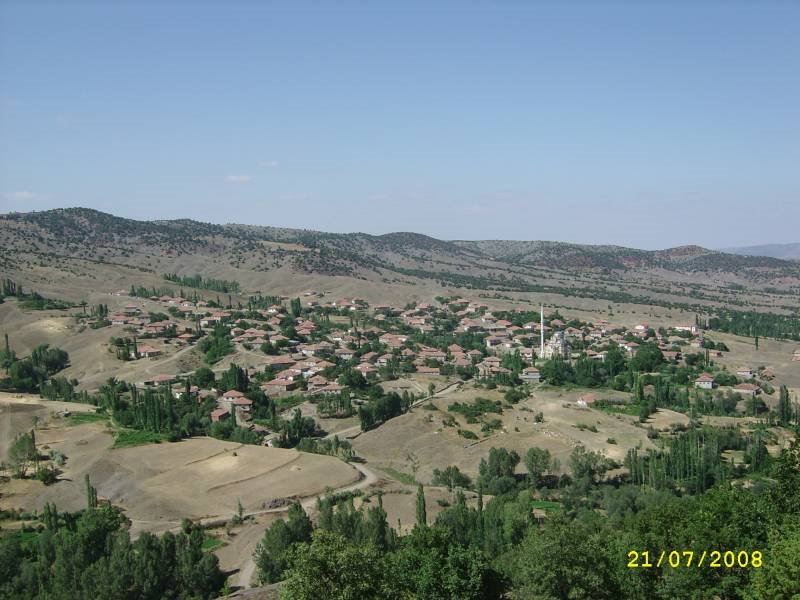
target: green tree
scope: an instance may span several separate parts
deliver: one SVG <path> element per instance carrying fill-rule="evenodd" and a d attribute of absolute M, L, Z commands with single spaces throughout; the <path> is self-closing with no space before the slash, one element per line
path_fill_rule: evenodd
<path fill-rule="evenodd" d="M 8 451 L 8 459 L 15 476 L 21 478 L 25 476 L 28 468 L 37 458 L 37 454 L 33 432 L 27 433 L 19 433 L 14 439 Z"/>
<path fill-rule="evenodd" d="M 321 598 L 328 600 L 388 600 L 400 598 L 391 570 L 386 568 L 383 555 L 373 546 L 355 546 L 339 534 L 319 530 L 313 533 L 311 544 L 299 544 L 292 549 L 290 567 L 286 573 L 287 577 L 281 591 L 281 600 L 317 600 Z"/>
<path fill-rule="evenodd" d="M 532 529 L 519 546 L 515 548 L 507 567 L 507 572 L 513 583 L 515 599 L 525 600 L 544 599 L 581 600 L 615 600 L 628 597 L 617 583 L 616 571 L 624 553 L 615 548 L 612 542 L 614 536 L 600 516 L 589 514 L 575 520 L 559 517 L 548 522 L 542 532 Z M 569 559 L 564 556 L 564 548 L 569 548 Z"/>
<path fill-rule="evenodd" d="M 578 445 L 572 452 L 569 459 L 570 465 L 573 475 L 576 479 L 581 479 L 585 478 L 592 482 L 596 482 L 600 480 L 608 469 L 608 461 L 604 456 L 597 452 L 587 450 L 583 445 Z"/>
<path fill-rule="evenodd" d="M 476 546 L 465 547 L 456 542 L 446 529 L 435 527 L 414 528 L 411 534 L 402 539 L 401 548 L 387 557 L 387 562 L 391 565 L 389 570 L 397 574 L 397 590 L 402 598 L 416 598 L 428 600 L 492 600 L 501 597 L 502 588 L 497 575 L 491 568 L 483 554 Z"/>
<path fill-rule="evenodd" d="M 528 471 L 532 485 L 539 485 L 544 475 L 552 468 L 553 460 L 549 450 L 536 447 L 528 449 L 524 457 L 524 463 Z"/>
<path fill-rule="evenodd" d="M 468 475 L 462 473 L 458 467 L 451 465 L 442 470 L 435 468 L 433 469 L 432 485 L 446 486 L 450 492 L 455 488 L 467 488 L 471 486 L 472 482 Z"/>
<path fill-rule="evenodd" d="M 639 372 L 651 372 L 657 370 L 658 367 L 665 362 L 663 354 L 657 344 L 649 342 L 640 345 L 634 356 L 630 362 L 632 369 Z"/>
<path fill-rule="evenodd" d="M 418 527 L 423 527 L 427 526 L 427 517 L 426 504 L 423 486 L 420 482 L 417 489 L 416 508 L 416 523 Z"/>
<path fill-rule="evenodd" d="M 786 426 L 792 421 L 792 409 L 790 401 L 788 389 L 786 385 L 781 385 L 779 393 L 778 411 L 778 421 L 782 426 Z"/>
<path fill-rule="evenodd" d="M 289 508 L 287 520 L 279 520 L 272 524 L 266 531 L 264 536 L 256 549 L 254 557 L 259 573 L 259 577 L 262 582 L 271 583 L 282 580 L 285 569 L 288 567 L 291 549 L 295 544 L 310 541 L 313 525 L 302 507 L 299 503 L 293 503 Z"/>

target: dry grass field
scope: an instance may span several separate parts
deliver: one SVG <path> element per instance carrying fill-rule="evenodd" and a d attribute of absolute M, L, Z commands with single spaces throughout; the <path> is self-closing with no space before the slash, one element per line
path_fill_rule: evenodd
<path fill-rule="evenodd" d="M 433 469 L 455 465 L 472 477 L 477 476 L 479 461 L 487 456 L 491 447 L 503 447 L 523 454 L 528 448 L 536 446 L 548 449 L 566 471 L 569 455 L 574 447 L 580 444 L 621 461 L 628 449 L 638 446 L 647 447 L 652 444 L 647 438 L 646 427 L 638 426 L 635 418 L 579 407 L 576 402 L 583 392 L 579 391 L 538 390 L 530 397 L 503 411 L 502 415 L 488 414 L 488 418 L 500 418 L 503 427 L 485 438 L 479 425 L 467 424 L 463 415 L 447 411 L 447 407 L 454 402 L 472 402 L 477 397 L 502 401 L 502 394 L 495 390 L 477 389 L 469 385 L 454 393 L 432 400 L 436 410 L 428 410 L 425 403 L 407 414 L 392 419 L 377 429 L 364 433 L 352 441 L 355 450 L 378 468 L 387 467 L 410 475 L 412 464 L 418 460 L 417 479 L 426 484 L 431 481 Z M 471 430 L 478 436 L 478 440 L 467 439 L 458 434 L 458 429 Z M 457 419 L 458 427 L 447 427 L 442 424 L 449 414 Z M 592 392 L 599 397 L 623 397 L 620 393 Z M 545 422 L 536 423 L 533 416 L 541 410 Z M 613 438 L 617 444 L 608 444 L 607 438 Z M 577 424 L 587 425 L 587 429 L 578 429 Z M 597 429 L 597 433 L 588 430 L 592 426 Z M 521 464 L 518 471 L 523 472 L 524 468 Z"/>
<path fill-rule="evenodd" d="M 18 398 L 7 394 L 2 399 L 3 440 L 11 439 L 16 432 L 30 428 L 32 415 L 37 414 L 44 420 L 35 433 L 40 450 L 56 449 L 66 455 L 67 461 L 59 482 L 51 486 L 28 480 L 12 480 L 1 487 L 0 506 L 42 509 L 45 502 L 55 502 L 61 510 L 77 510 L 85 505 L 84 475 L 89 474 L 99 496 L 123 508 L 132 522 L 132 531 L 163 531 L 177 526 L 182 518 L 201 519 L 227 518 L 234 515 L 239 499 L 247 512 L 263 510 L 265 503 L 277 498 L 313 496 L 324 492 L 326 488 L 338 488 L 358 481 L 362 475 L 353 467 L 335 458 L 282 449 L 238 444 L 209 438 L 195 438 L 179 442 L 111 449 L 114 437 L 105 421 L 71 426 L 67 420 L 48 416 L 55 409 L 59 409 L 63 403 L 44 403 L 31 397 Z M 91 408 L 73 404 L 66 404 L 73 411 Z"/>

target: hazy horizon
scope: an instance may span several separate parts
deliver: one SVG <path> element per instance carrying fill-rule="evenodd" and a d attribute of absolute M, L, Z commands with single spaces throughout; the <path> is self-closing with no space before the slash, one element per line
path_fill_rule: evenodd
<path fill-rule="evenodd" d="M 143 220 L 189 218 L 203 221 L 378 234 L 407 230 L 443 239 L 549 240 L 655 249 L 691 244 L 719 248 L 798 242 L 800 214 L 800 80 L 790 74 L 800 72 L 800 6 L 788 4 L 614 5 L 387 5 L 173 4 L 160 5 L 38 4 L 6 2 L 0 8 L 0 213 L 80 206 Z"/>

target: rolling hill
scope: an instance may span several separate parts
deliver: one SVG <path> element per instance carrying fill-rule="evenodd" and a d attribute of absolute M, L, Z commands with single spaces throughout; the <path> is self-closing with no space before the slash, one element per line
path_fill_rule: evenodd
<path fill-rule="evenodd" d="M 163 273 L 222 278 L 240 282 L 244 293 L 268 289 L 290 294 L 315 286 L 389 299 L 394 295 L 433 297 L 468 290 L 547 294 L 640 303 L 650 300 L 665 303 L 682 301 L 730 303 L 736 294 L 747 289 L 756 296 L 734 301 L 758 306 L 785 305 L 787 296 L 800 289 L 800 263 L 761 256 L 742 256 L 691 246 L 651 251 L 612 246 L 595 246 L 546 241 L 446 241 L 407 231 L 374 236 L 362 233 L 334 234 L 317 231 L 238 224 L 209 224 L 186 219 L 167 221 L 138 221 L 84 208 L 66 208 L 40 212 L 0 214 L 0 274 L 35 287 L 54 286 L 72 296 L 80 295 L 81 289 L 163 284 Z"/>
<path fill-rule="evenodd" d="M 764 256 L 787 260 L 800 260 L 800 242 L 796 243 L 776 244 L 759 245 L 731 248 L 720 250 L 723 252 L 749 256 Z"/>

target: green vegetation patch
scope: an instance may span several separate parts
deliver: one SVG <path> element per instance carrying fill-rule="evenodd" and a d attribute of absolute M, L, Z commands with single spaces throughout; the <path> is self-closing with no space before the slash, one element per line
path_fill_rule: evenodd
<path fill-rule="evenodd" d="M 409 485 L 415 485 L 417 482 L 413 476 L 409 474 L 399 471 L 391 467 L 381 467 L 380 470 L 390 477 L 402 483 Z"/>
<path fill-rule="evenodd" d="M 148 444 L 159 443 L 169 440 L 169 434 L 155 432 L 143 430 L 124 429 L 117 431 L 115 441 L 112 448 L 122 448 Z"/>
<path fill-rule="evenodd" d="M 558 514 L 563 513 L 564 509 L 562 504 L 558 502 L 545 500 L 534 500 L 532 504 L 534 508 L 544 510 L 548 513 L 553 514 Z"/>
<path fill-rule="evenodd" d="M 601 400 L 592 404 L 592 408 L 605 413 L 616 414 L 623 414 L 633 416 L 638 416 L 640 412 L 640 407 L 638 404 L 616 403 L 605 402 Z"/>
<path fill-rule="evenodd" d="M 0 534 L 6 539 L 14 538 L 19 542 L 22 549 L 34 548 L 38 545 L 39 532 L 35 531 L 29 531 L 20 530 L 16 531 L 11 531 Z"/>
<path fill-rule="evenodd" d="M 469 419 L 471 418 L 476 419 L 487 413 L 494 413 L 499 414 L 503 412 L 499 401 L 494 402 L 484 398 L 478 397 L 471 403 L 465 403 L 455 402 L 448 407 L 448 411 L 455 412 L 463 415 Z"/>
<path fill-rule="evenodd" d="M 211 552 L 224 545 L 225 543 L 219 538 L 214 536 L 206 535 L 201 547 L 203 551 Z"/>
<path fill-rule="evenodd" d="M 109 419 L 108 415 L 98 413 L 86 412 L 77 412 L 72 414 L 68 417 L 67 424 L 70 426 L 75 426 L 87 423 L 100 422 Z"/>

